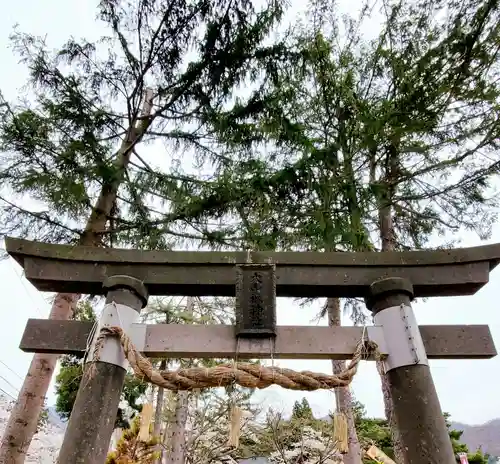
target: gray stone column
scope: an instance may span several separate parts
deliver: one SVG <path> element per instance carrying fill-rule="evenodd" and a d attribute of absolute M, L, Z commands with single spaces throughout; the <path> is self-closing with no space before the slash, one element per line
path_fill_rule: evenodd
<path fill-rule="evenodd" d="M 366 300 L 367 306 L 373 313 L 375 325 L 382 325 L 388 349 L 388 356 L 385 363 L 386 375 L 389 384 L 395 421 L 398 427 L 405 461 L 397 464 L 455 464 L 455 458 L 450 439 L 431 374 L 421 337 L 411 306 L 413 295 L 413 287 L 407 279 L 389 278 L 372 283 L 369 296 Z"/>
<path fill-rule="evenodd" d="M 98 361 L 93 361 L 91 352 L 84 368 L 84 372 L 70 418 L 58 459 L 58 464 L 104 464 L 107 455 L 117 413 L 126 372 L 126 362 L 117 340 L 109 338 L 103 344 Z M 106 306 L 101 317 L 99 328 L 104 324 L 121 326 L 126 332 L 132 322 L 136 322 L 142 308 L 146 306 L 148 298 L 147 290 L 140 280 L 127 276 L 112 276 L 105 281 L 104 286 L 107 291 Z"/>

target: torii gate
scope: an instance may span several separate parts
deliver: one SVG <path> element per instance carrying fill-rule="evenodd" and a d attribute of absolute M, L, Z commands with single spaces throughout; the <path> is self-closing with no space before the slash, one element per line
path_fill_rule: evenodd
<path fill-rule="evenodd" d="M 32 319 L 28 321 L 20 346 L 23 351 L 54 354 L 87 353 L 87 363 L 59 456 L 59 464 L 102 464 L 106 456 L 120 397 L 127 365 L 121 347 L 116 339 L 109 338 L 103 343 L 98 360 L 93 359 L 88 340 L 94 344 L 102 326 L 118 326 L 130 336 L 138 350 L 147 356 L 170 358 L 268 358 L 272 351 L 274 358 L 301 359 L 351 359 L 364 332 L 361 327 L 302 327 L 276 326 L 275 297 L 364 297 L 376 325 L 367 329 L 368 338 L 377 344 L 383 357 L 404 454 L 404 464 L 453 464 L 455 460 L 427 359 L 477 359 L 494 357 L 497 353 L 487 325 L 449 325 L 417 326 L 410 302 L 415 297 L 472 295 L 488 282 L 490 272 L 500 261 L 500 244 L 440 251 L 333 253 L 305 252 L 177 252 L 110 249 L 46 244 L 11 238 L 6 238 L 6 250 L 24 269 L 26 277 L 37 289 L 44 291 L 106 295 L 106 304 L 96 332 L 92 324 L 84 322 Z M 236 296 L 237 326 L 146 325 L 137 323 L 141 309 L 147 305 L 148 293 L 154 295 L 215 296 Z"/>

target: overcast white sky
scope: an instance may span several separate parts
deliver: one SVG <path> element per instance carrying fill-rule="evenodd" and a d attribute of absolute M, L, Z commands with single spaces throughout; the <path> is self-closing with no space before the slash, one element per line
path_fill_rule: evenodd
<path fill-rule="evenodd" d="M 95 0 L 46 0 L 42 2 L 34 0 L 25 0 L 17 2 L 4 2 L 0 19 L 0 88 L 9 99 L 14 99 L 20 86 L 25 82 L 26 72 L 22 65 L 18 64 L 8 45 L 8 37 L 14 25 L 19 24 L 21 30 L 47 36 L 50 44 L 55 46 L 73 35 L 77 37 L 95 38 L 101 35 L 95 21 Z M 37 292 L 22 276 L 22 269 L 10 259 L 0 263 L 0 293 L 3 297 L 3 317 L 5 322 L 0 327 L 0 389 L 15 397 L 30 363 L 31 356 L 20 351 L 18 347 L 27 319 L 46 317 L 49 311 L 48 295 Z M 500 379 L 500 357 L 491 360 L 467 361 L 432 361 L 431 366 L 443 410 L 451 413 L 453 419 L 472 424 L 479 424 L 500 416 L 500 396 L 497 389 Z M 491 273 L 491 282 L 474 296 L 456 298 L 434 299 L 414 304 L 419 324 L 489 324 L 495 339 L 500 346 L 500 313 L 497 307 L 498 299 L 495 295 L 496 289 L 500 288 L 500 268 Z M 374 364 L 364 363 L 353 384 L 353 389 L 357 398 L 366 405 L 369 415 L 383 416 L 383 405 L 378 376 Z M 307 396 L 317 416 L 325 416 L 333 408 L 333 394 L 329 392 L 296 393 L 271 387 L 258 395 L 275 407 L 289 409 L 295 400 Z M 302 309 L 288 301 L 280 299 L 278 311 L 278 323 L 284 325 L 310 325 L 319 306 Z M 278 364 L 299 370 L 305 369 L 329 372 L 330 364 L 325 361 L 283 361 Z M 462 246 L 480 245 L 478 238 L 463 235 Z M 500 226 L 497 226 L 489 243 L 500 242 Z M 352 10 L 353 1 L 342 0 L 341 5 Z M 295 13 L 303 3 L 298 0 L 293 0 Z M 54 404 L 55 398 L 52 388 L 49 397 L 49 404 Z M 374 31 L 367 30 L 368 35 Z"/>

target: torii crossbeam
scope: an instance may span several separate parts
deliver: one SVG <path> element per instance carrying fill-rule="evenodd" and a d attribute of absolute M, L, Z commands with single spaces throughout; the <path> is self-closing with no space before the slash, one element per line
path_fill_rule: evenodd
<path fill-rule="evenodd" d="M 23 266 L 27 279 L 37 288 L 44 291 L 107 294 L 107 303 L 98 328 L 117 324 L 130 336 L 139 351 L 149 357 L 184 358 L 268 358 L 271 352 L 275 358 L 328 359 L 350 359 L 364 330 L 358 327 L 275 327 L 275 296 L 314 297 L 363 297 L 374 316 L 375 326 L 367 328 L 368 338 L 377 344 L 383 356 L 393 401 L 394 413 L 404 447 L 405 464 L 453 464 L 454 457 L 428 364 L 428 359 L 477 359 L 494 357 L 496 351 L 488 326 L 417 326 L 410 302 L 414 297 L 472 295 L 489 281 L 489 272 L 500 262 L 500 244 L 454 250 L 372 253 L 173 252 L 105 249 L 47 244 L 7 238 L 6 246 L 8 253 Z M 114 422 L 108 416 L 116 414 L 126 365 L 121 348 L 116 340 L 107 340 L 99 360 L 93 359 L 88 346 L 89 337 L 95 342 L 97 334 L 92 334 L 92 325 L 84 322 L 29 319 L 21 344 L 23 351 L 49 353 L 86 353 L 93 367 L 94 377 L 86 368 L 59 458 L 59 464 L 103 464 Z M 237 326 L 146 325 L 137 323 L 140 311 L 147 303 L 148 293 L 160 295 L 236 296 Z"/>
<path fill-rule="evenodd" d="M 119 275 L 134 276 L 146 285 L 150 295 L 209 296 L 235 296 L 235 264 L 272 263 L 276 266 L 276 293 L 278 297 L 368 297 L 370 285 L 376 280 L 393 277 L 404 278 L 412 282 L 415 297 L 472 295 L 489 281 L 489 272 L 500 262 L 500 244 L 449 250 L 375 253 L 371 252 L 230 252 L 152 251 L 113 249 L 48 244 L 6 237 L 6 250 L 24 269 L 26 277 L 39 291 L 70 292 L 99 295 L 103 293 L 102 284 L 106 276 Z"/>

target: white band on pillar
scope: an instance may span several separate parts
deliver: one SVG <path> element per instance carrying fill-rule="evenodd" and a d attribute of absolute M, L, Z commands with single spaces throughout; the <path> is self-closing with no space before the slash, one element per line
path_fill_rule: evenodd
<path fill-rule="evenodd" d="M 105 305 L 99 320 L 89 338 L 87 354 L 85 362 L 89 362 L 93 361 L 94 351 L 96 342 L 103 327 L 120 327 L 130 337 L 132 342 L 140 349 L 144 343 L 145 333 L 142 329 L 147 327 L 140 324 L 135 324 L 139 319 L 139 314 L 137 310 L 125 305 L 112 302 Z M 116 337 L 107 337 L 102 341 L 98 354 L 98 361 L 100 361 L 119 366 L 127 369 L 129 365 L 119 341 Z"/>
<path fill-rule="evenodd" d="M 428 361 L 419 329 L 412 307 L 402 304 L 403 305 L 386 308 L 375 314 L 374 319 L 374 324 L 382 327 L 388 355 L 383 361 L 386 372 L 395 368 L 412 365 L 428 365 Z"/>

